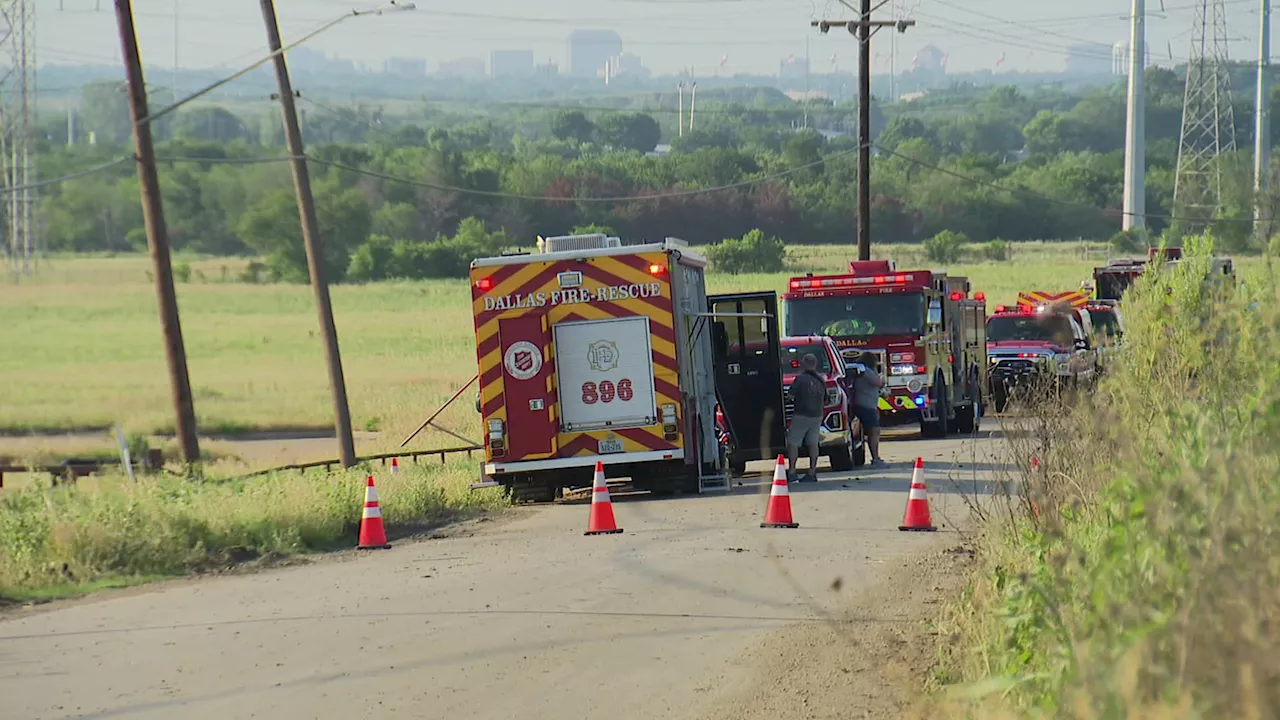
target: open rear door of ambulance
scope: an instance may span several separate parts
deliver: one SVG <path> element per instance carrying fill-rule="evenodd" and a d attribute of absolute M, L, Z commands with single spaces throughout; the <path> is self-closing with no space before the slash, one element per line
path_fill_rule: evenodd
<path fill-rule="evenodd" d="M 773 292 L 709 296 L 717 395 L 730 434 L 741 457 L 749 460 L 772 459 L 785 451 L 785 423 L 777 295 Z"/>

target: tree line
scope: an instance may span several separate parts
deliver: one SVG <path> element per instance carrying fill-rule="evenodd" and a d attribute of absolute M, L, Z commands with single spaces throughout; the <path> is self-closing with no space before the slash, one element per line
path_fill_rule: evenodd
<path fill-rule="evenodd" d="M 373 278 L 381 267 L 412 275 L 460 273 L 466 254 L 596 224 L 631 239 L 675 236 L 703 245 L 757 231 L 790 244 L 849 243 L 855 234 L 856 144 L 850 108 L 821 101 L 800 105 L 763 89 L 733 95 L 700 101 L 696 128 L 675 133 L 671 114 L 623 107 L 487 106 L 472 111 L 442 110 L 427 103 L 398 112 L 303 103 L 320 223 L 331 277 Z M 1032 91 L 956 87 L 913 102 L 873 108 L 872 233 L 876 243 L 917 242 L 950 231 L 974 241 L 1109 238 L 1119 229 L 1123 168 L 1124 97 L 1114 87 L 1073 94 L 1049 86 Z M 174 248 L 218 255 L 256 255 L 266 258 L 269 278 L 303 281 L 306 277 L 297 213 L 276 112 L 212 105 L 177 113 L 157 130 L 166 215 Z M 130 163 L 46 188 L 40 218 L 47 248 L 56 251 L 127 251 L 145 248 L 136 179 Z M 1148 225 L 1159 233 L 1174 219 L 1173 197 L 1181 87 L 1168 70 L 1148 70 Z M 128 153 L 127 111 L 97 84 L 86 88 L 80 105 L 82 133 L 92 128 L 96 143 L 69 145 L 48 127 L 40 158 L 44 178 L 72 173 Z M 1262 249 L 1249 230 L 1253 199 L 1247 156 L 1222 157 L 1225 211 L 1214 232 L 1231 253 Z M 1250 108 L 1235 113 L 1244 147 Z"/>

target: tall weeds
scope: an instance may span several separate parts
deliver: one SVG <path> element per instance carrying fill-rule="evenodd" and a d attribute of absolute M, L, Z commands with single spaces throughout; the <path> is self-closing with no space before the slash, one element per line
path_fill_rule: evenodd
<path fill-rule="evenodd" d="M 943 696 L 954 714 L 987 717 L 1001 715 L 1087 718 L 1280 717 L 1280 392 L 1280 295 L 1270 267 L 1247 287 L 1223 288 L 1204 282 L 1213 238 L 1187 238 L 1187 260 L 1175 271 L 1148 278 L 1125 298 L 1127 329 L 1124 353 L 1096 392 L 1068 406 L 1038 408 L 1031 417 L 1012 423 L 1008 445 L 1020 471 L 1018 497 L 1006 499 L 1014 512 L 993 514 L 980 541 L 980 566 L 950 620 L 955 624 L 944 655 L 944 681 L 953 684 Z"/>
<path fill-rule="evenodd" d="M 173 575 L 219 568 L 264 556 L 291 555 L 354 545 L 364 501 L 365 473 L 355 470 L 336 474 L 283 473 L 234 482 L 190 481 L 170 476 L 140 477 L 135 485 L 122 478 L 104 478 L 91 487 L 37 485 L 0 494 L 0 598 L 21 598 L 57 587 L 67 592 L 104 580 Z M 388 527 L 394 532 L 431 524 L 452 510 L 501 504 L 501 496 L 494 492 L 470 493 L 465 487 L 474 474 L 471 463 L 461 462 L 448 465 L 407 465 L 399 475 L 378 477 L 380 500 Z"/>

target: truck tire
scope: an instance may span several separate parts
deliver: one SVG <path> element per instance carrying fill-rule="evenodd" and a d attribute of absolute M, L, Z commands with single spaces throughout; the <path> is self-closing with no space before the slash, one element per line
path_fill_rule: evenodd
<path fill-rule="evenodd" d="M 851 432 L 847 432 L 845 442 L 832 453 L 827 455 L 833 471 L 847 471 L 852 470 L 855 465 L 855 460 L 853 456 L 853 440 Z"/>
<path fill-rule="evenodd" d="M 939 376 L 938 381 L 934 386 L 934 399 L 938 419 L 933 421 L 920 420 L 920 429 L 921 437 L 925 439 L 941 439 L 947 437 L 948 431 L 950 408 L 947 402 L 947 387 L 944 380 Z"/>
<path fill-rule="evenodd" d="M 965 406 L 956 409 L 955 427 L 957 432 L 964 435 L 972 435 L 979 430 L 982 407 L 981 402 L 981 393 L 975 378 L 971 377 L 970 384 L 970 395 Z"/>
<path fill-rule="evenodd" d="M 853 462 L 854 466 L 859 467 L 865 466 L 867 459 L 867 448 L 866 448 L 865 440 L 854 452 L 853 457 Z"/>

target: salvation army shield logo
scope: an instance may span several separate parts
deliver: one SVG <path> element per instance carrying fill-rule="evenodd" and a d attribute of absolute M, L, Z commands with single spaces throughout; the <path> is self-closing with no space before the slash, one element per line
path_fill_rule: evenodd
<path fill-rule="evenodd" d="M 527 341 L 517 341 L 508 347 L 504 355 L 504 365 L 508 375 L 517 380 L 528 380 L 538 375 L 543 365 L 543 356 L 540 348 Z"/>

